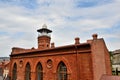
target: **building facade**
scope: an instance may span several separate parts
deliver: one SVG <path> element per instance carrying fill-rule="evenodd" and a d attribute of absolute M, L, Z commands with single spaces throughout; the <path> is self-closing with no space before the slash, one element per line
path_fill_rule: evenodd
<path fill-rule="evenodd" d="M 50 43 L 51 38 L 50 35 L 50 34 L 52 31 L 48 29 L 46 25 L 43 25 L 41 29 L 37 30 L 39 34 L 38 39 L 38 47 L 36 50 L 35 48 L 27 49 L 15 47 L 12 48 L 12 51 L 10 57 L 10 72 L 11 80 L 100 80 L 101 76 L 104 74 L 111 75 L 111 67 L 109 53 L 106 46 L 104 41 L 103 38 L 97 38 L 97 34 L 93 34 L 92 37 L 94 38 L 86 41 L 88 42 L 84 43 L 80 43 L 80 38 L 75 38 L 75 43 L 71 45 L 62 46 L 58 47 L 55 47 L 54 43 Z"/>
<path fill-rule="evenodd" d="M 114 74 L 116 75 L 120 75 L 120 49 L 116 50 L 111 52 L 112 56 L 112 60 L 111 58 L 112 62 L 112 69 Z"/>

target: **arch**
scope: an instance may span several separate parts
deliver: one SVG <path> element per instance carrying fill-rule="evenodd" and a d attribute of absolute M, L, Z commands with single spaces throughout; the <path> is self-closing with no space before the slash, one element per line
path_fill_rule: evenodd
<path fill-rule="evenodd" d="M 57 80 L 68 80 L 68 75 L 67 77 L 68 72 L 67 74 L 67 68 L 65 64 L 63 64 L 65 63 L 61 61 L 58 65 L 57 70 Z"/>
<path fill-rule="evenodd" d="M 39 62 L 42 66 L 43 70 L 44 73 L 44 69 L 43 65 L 44 67 L 44 62 L 40 60 L 42 59 L 37 59 L 37 61 L 35 58 L 34 67 L 33 65 L 32 69 L 34 73 L 36 71 L 36 67 L 38 64 Z"/>
<path fill-rule="evenodd" d="M 29 63 L 31 67 L 32 70 L 33 66 L 32 68 L 33 64 L 33 63 L 32 59 L 26 59 L 28 60 L 24 60 L 23 65 L 24 71 L 25 69 L 27 64 Z"/>
<path fill-rule="evenodd" d="M 43 80 L 43 68 L 40 62 L 39 62 L 36 67 L 36 80 Z"/>
<path fill-rule="evenodd" d="M 31 67 L 29 61 L 26 65 L 25 70 L 25 80 L 31 80 Z"/>
<path fill-rule="evenodd" d="M 17 65 L 18 64 L 14 63 L 12 71 L 12 80 L 17 80 Z"/>
<path fill-rule="evenodd" d="M 56 58 L 56 64 L 60 64 L 58 63 L 63 62 L 67 67 L 67 73 L 69 74 L 73 73 L 72 72 L 71 68 L 70 63 L 66 58 L 62 57 L 60 58 Z M 54 66 L 53 72 L 56 73 L 58 72 L 56 70 L 58 69 L 58 65 L 54 65 Z"/>

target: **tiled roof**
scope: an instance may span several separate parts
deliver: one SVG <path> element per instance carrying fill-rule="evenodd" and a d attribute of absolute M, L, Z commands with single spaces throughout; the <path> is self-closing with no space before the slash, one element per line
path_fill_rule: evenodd
<path fill-rule="evenodd" d="M 116 76 L 112 75 L 112 76 L 107 75 L 103 75 L 100 80 L 120 80 L 120 76 Z"/>

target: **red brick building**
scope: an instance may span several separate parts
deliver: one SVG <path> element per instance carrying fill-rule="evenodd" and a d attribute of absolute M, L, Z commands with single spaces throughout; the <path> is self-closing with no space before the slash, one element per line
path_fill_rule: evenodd
<path fill-rule="evenodd" d="M 59 47 L 55 47 L 54 43 L 50 43 L 51 38 L 49 34 L 53 31 L 50 30 L 46 28 L 48 27 L 45 25 L 43 25 L 43 26 L 41 29 L 37 30 L 40 34 L 38 37 L 38 47 L 37 49 L 33 48 L 29 49 L 19 48 L 16 47 L 12 48 L 12 52 L 10 56 L 11 64 L 10 72 L 11 80 L 100 80 L 101 76 L 104 74 L 111 75 L 111 72 L 110 59 L 108 51 L 104 41 L 103 38 L 97 38 L 97 34 L 93 34 L 92 37 L 94 38 L 86 41 L 88 42 L 84 43 L 80 43 L 80 39 L 78 38 L 79 37 L 75 38 L 75 43 L 71 45 L 68 45 Z"/>

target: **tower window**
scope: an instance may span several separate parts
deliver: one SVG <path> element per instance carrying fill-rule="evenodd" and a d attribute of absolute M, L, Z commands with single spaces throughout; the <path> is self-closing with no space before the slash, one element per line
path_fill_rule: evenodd
<path fill-rule="evenodd" d="M 47 46 L 48 47 L 49 47 L 48 43 Z"/>

